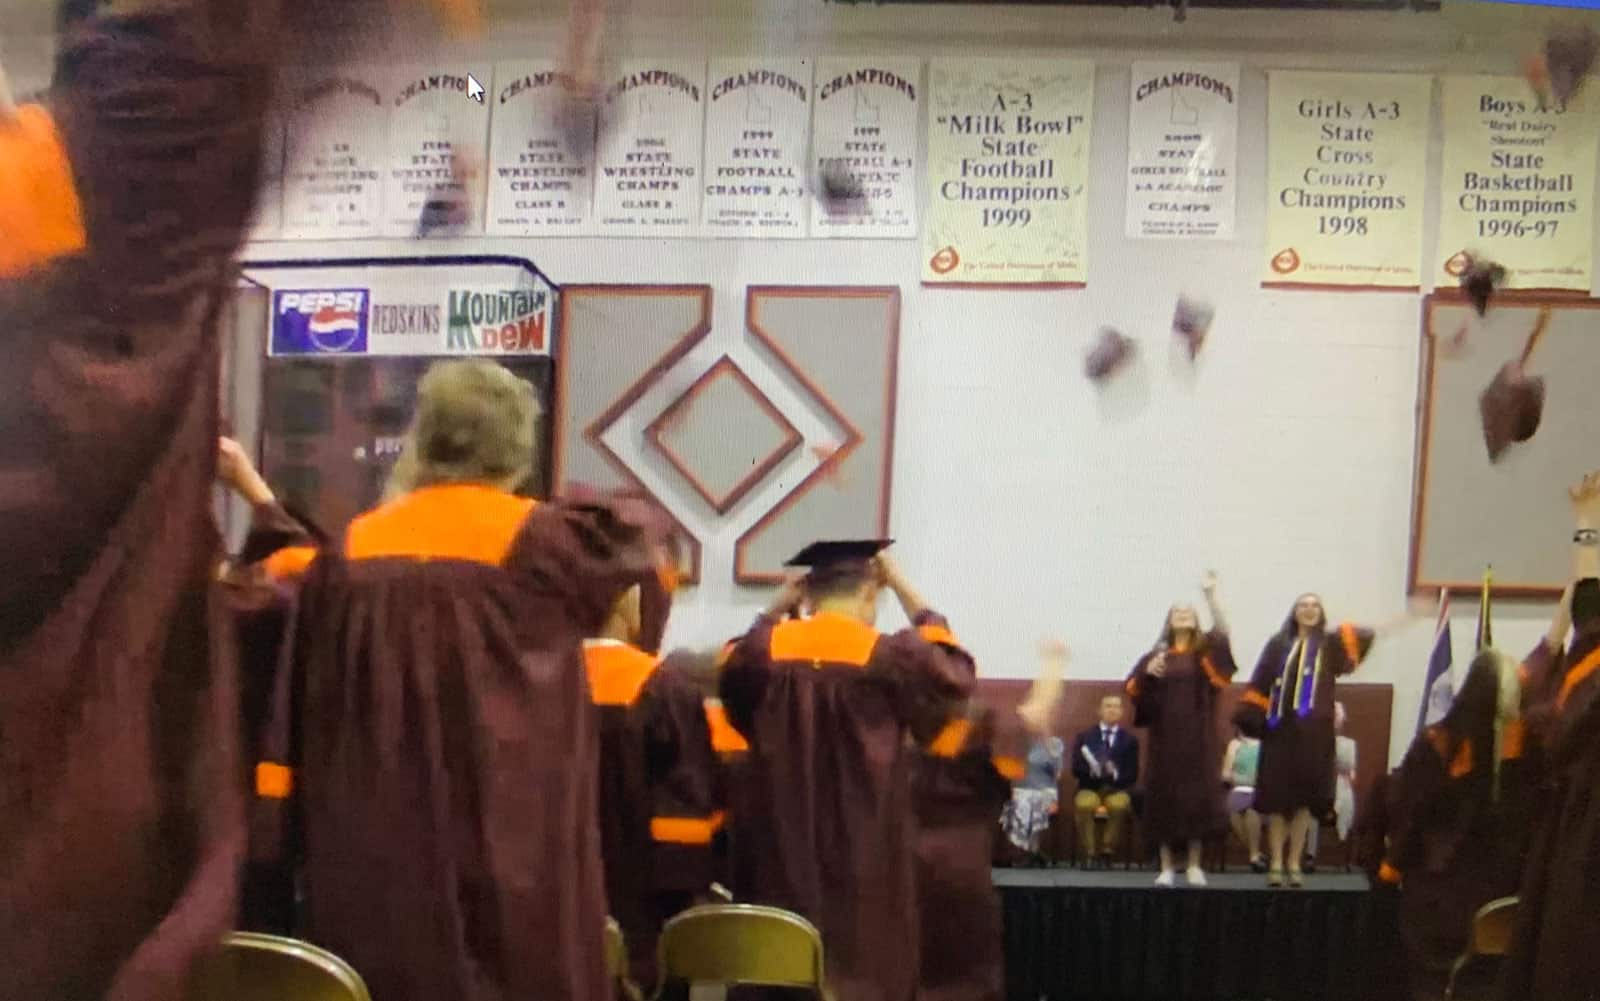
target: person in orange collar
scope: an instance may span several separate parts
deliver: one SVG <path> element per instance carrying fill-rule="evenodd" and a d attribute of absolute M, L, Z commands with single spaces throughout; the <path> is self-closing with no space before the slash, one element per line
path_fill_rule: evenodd
<path fill-rule="evenodd" d="M 633 980 L 642 984 L 654 983 L 654 945 L 660 926 L 679 902 L 677 896 L 663 893 L 655 861 L 667 845 L 709 846 L 722 823 L 720 814 L 694 808 L 710 797 L 670 795 L 700 778 L 696 765 L 715 758 L 702 690 L 695 682 L 696 659 L 686 653 L 661 658 L 656 651 L 665 630 L 674 577 L 663 553 L 663 569 L 647 574 L 621 595 L 596 637 L 584 640 L 584 660 L 592 700 L 599 713 L 600 751 L 598 817 L 609 912 L 620 924 L 628 944 Z"/>
<path fill-rule="evenodd" d="M 970 659 L 961 651 L 942 616 L 932 612 L 892 561 L 882 555 L 886 540 L 814 542 L 789 562 L 809 569 L 804 579 L 790 580 L 749 631 L 728 650 L 720 674 L 720 695 L 734 725 L 751 745 L 735 823 L 737 898 L 792 909 L 816 923 L 824 939 L 829 981 L 839 1001 L 879 1001 L 912 997 L 919 980 L 919 941 L 914 864 L 916 828 L 910 785 L 915 743 L 928 746 L 963 709 L 974 684 Z M 879 596 L 885 591 L 895 594 L 912 627 L 890 635 L 875 629 Z M 790 618 L 807 601 L 815 612 L 806 619 Z"/>
<path fill-rule="evenodd" d="M 1600 981 L 1600 911 L 1594 900 L 1595 859 L 1600 851 L 1600 797 L 1595 794 L 1596 775 L 1600 775 L 1600 472 L 1592 472 L 1568 491 L 1575 524 L 1572 540 L 1573 573 L 1544 641 L 1524 665 L 1524 710 L 1530 736 L 1539 750 L 1545 790 L 1536 808 L 1541 817 L 1519 892 L 1521 903 L 1511 952 L 1503 966 L 1498 992 L 1502 1000 L 1537 998 L 1541 1001 L 1589 1001 Z"/>

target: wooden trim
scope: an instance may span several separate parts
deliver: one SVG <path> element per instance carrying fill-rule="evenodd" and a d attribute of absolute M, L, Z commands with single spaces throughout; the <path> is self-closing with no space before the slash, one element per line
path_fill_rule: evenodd
<path fill-rule="evenodd" d="M 710 333 L 712 313 L 712 288 L 707 285 L 665 285 L 589 284 L 564 287 L 560 299 L 560 328 L 565 339 L 572 336 L 568 323 L 568 311 L 572 300 L 587 293 L 606 293 L 612 295 L 669 296 L 697 295 L 701 302 L 700 320 L 623 392 L 622 396 L 584 429 L 583 437 L 625 481 L 660 504 L 688 545 L 690 569 L 683 579 L 685 583 L 698 584 L 701 575 L 703 547 L 700 540 L 626 464 L 600 437 L 609 425 L 644 395 L 648 388 Z M 568 392 L 567 383 L 570 351 L 565 350 L 557 357 L 554 376 L 555 422 L 552 429 L 554 442 L 551 471 L 552 494 L 565 485 L 564 450 Z"/>
<path fill-rule="evenodd" d="M 901 292 L 896 286 L 789 286 L 761 285 L 746 288 L 746 328 L 826 411 L 829 417 L 845 431 L 847 440 L 736 540 L 734 576 L 736 584 L 776 584 L 785 580 L 781 573 L 765 573 L 746 570 L 745 551 L 750 541 L 809 492 L 820 480 L 828 476 L 866 439 L 863 433 L 759 324 L 758 305 L 760 298 L 887 298 L 890 306 L 885 384 L 884 445 L 882 478 L 877 533 L 887 537 L 892 486 L 893 448 L 896 414 Z"/>
<path fill-rule="evenodd" d="M 1412 527 L 1408 565 L 1408 593 L 1413 596 L 1422 594 L 1435 595 L 1442 589 L 1453 594 L 1474 593 L 1482 588 L 1482 579 L 1462 580 L 1437 580 L 1424 577 L 1421 562 L 1427 526 L 1426 511 L 1428 494 L 1437 362 L 1434 314 L 1439 305 L 1457 306 L 1470 304 L 1469 297 L 1459 289 L 1442 289 L 1424 298 L 1422 308 L 1422 369 L 1419 373 L 1420 424 L 1416 448 Z M 1600 299 L 1567 290 L 1544 292 L 1536 290 L 1509 290 L 1495 293 L 1495 302 L 1522 308 L 1548 307 L 1600 309 Z M 1548 600 L 1561 594 L 1562 586 L 1495 581 L 1491 589 L 1492 597 L 1513 600 Z"/>
<path fill-rule="evenodd" d="M 1283 291 L 1305 291 L 1346 293 L 1351 292 L 1404 293 L 1413 294 L 1419 292 L 1421 286 L 1416 284 L 1403 286 L 1362 284 L 1358 285 L 1331 285 L 1309 282 L 1269 281 L 1264 279 L 1260 284 L 1260 288 Z"/>
<path fill-rule="evenodd" d="M 726 353 L 645 428 L 644 435 L 719 515 L 725 514 L 802 443 L 802 436 L 784 414 L 730 357 Z M 665 439 L 665 432 L 711 383 L 725 375 L 734 378 L 783 432 L 783 441 L 720 497 L 697 476 Z"/>

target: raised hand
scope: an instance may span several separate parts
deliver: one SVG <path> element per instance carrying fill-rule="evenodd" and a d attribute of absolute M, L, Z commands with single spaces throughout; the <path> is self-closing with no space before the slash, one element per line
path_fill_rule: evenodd
<path fill-rule="evenodd" d="M 1576 484 L 1568 488 L 1568 495 L 1575 518 L 1583 527 L 1596 527 L 1600 519 L 1600 471 L 1588 473 Z"/>
<path fill-rule="evenodd" d="M 228 437 L 219 437 L 218 442 L 217 477 L 220 481 L 238 493 L 251 503 L 266 503 L 273 500 L 273 493 L 256 469 L 243 448 L 236 440 Z"/>
<path fill-rule="evenodd" d="M 1214 596 L 1218 582 L 1216 571 L 1208 569 L 1203 575 L 1201 583 L 1201 589 L 1204 595 L 1208 597 Z"/>

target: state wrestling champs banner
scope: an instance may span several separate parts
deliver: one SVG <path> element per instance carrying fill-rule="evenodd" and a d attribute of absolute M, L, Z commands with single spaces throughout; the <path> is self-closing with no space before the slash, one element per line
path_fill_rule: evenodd
<path fill-rule="evenodd" d="M 1437 283 L 1453 285 L 1466 268 L 1468 255 L 1480 255 L 1506 266 L 1508 289 L 1591 289 L 1597 144 L 1600 133 L 1600 96 L 1592 86 L 1579 91 L 1568 105 L 1542 107 L 1524 78 L 1508 76 L 1445 77 L 1442 102 L 1445 130 L 1441 183 Z"/>
<path fill-rule="evenodd" d="M 243 262 L 241 273 L 270 290 L 267 355 L 274 357 L 379 356 L 388 357 L 553 355 L 556 288 L 533 264 L 514 257 L 447 257 L 392 260 L 307 262 Z"/>
<path fill-rule="evenodd" d="M 1426 162 L 1433 78 L 1419 75 L 1270 71 L 1269 77 L 1267 220 L 1263 286 L 1316 286 L 1412 289 L 1420 286 Z"/>
<path fill-rule="evenodd" d="M 923 283 L 1082 284 L 1087 278 L 1087 196 L 1095 66 L 1090 61 L 1058 60 L 951 59 L 931 63 L 928 109 L 928 200 L 923 241 Z"/>

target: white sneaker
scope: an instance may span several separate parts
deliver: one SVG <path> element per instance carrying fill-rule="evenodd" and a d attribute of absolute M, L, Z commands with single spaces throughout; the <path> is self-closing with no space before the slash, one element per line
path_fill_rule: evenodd
<path fill-rule="evenodd" d="M 1197 867 L 1187 868 L 1185 873 L 1186 883 L 1192 887 L 1203 887 L 1207 885 L 1207 879 L 1203 869 Z"/>
<path fill-rule="evenodd" d="M 1175 872 L 1168 870 L 1163 870 L 1158 876 L 1155 881 L 1155 886 L 1163 888 L 1172 888 L 1175 884 Z"/>

